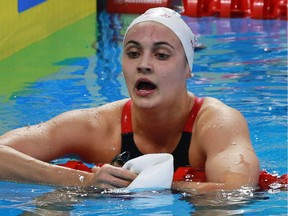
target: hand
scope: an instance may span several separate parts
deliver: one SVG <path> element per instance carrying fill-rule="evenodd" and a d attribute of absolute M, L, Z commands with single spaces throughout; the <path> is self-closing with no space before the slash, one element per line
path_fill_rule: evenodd
<path fill-rule="evenodd" d="M 97 187 L 102 189 L 107 188 L 120 188 L 127 187 L 137 176 L 137 174 L 135 173 L 120 167 L 116 167 L 108 164 L 106 164 L 101 167 L 96 166 L 92 168 L 91 178 L 88 180 L 87 185 L 93 185 Z"/>

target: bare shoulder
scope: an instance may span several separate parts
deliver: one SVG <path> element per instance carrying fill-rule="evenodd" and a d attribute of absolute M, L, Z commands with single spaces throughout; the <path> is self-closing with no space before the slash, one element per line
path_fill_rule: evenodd
<path fill-rule="evenodd" d="M 95 122 L 98 126 L 99 121 L 102 125 L 104 124 L 108 124 L 112 122 L 115 123 L 118 119 L 120 123 L 120 119 L 123 107 L 127 100 L 123 100 L 117 101 L 110 103 L 97 107 L 88 109 L 80 110 L 77 111 L 79 116 L 84 117 L 88 120 L 90 121 L 88 121 L 92 126 Z"/>
<path fill-rule="evenodd" d="M 244 145 L 251 146 L 250 136 L 248 126 L 246 120 L 242 114 L 237 110 L 233 108 L 228 106 L 222 102 L 214 98 L 209 97 L 205 99 L 202 107 L 197 118 L 196 123 L 197 127 L 195 132 L 197 136 L 201 141 L 203 146 L 207 151 L 211 149 L 212 141 L 220 148 L 225 148 L 225 145 L 227 145 L 240 142 Z"/>
<path fill-rule="evenodd" d="M 226 116 L 226 114 L 231 112 L 231 114 L 235 114 L 240 115 L 238 114 L 242 115 L 239 111 L 225 104 L 221 101 L 215 98 L 210 97 L 206 97 L 203 104 L 201 111 L 204 115 L 205 114 L 204 116 L 209 114 L 211 115 L 216 114 L 220 114 L 224 112 Z"/>
<path fill-rule="evenodd" d="M 79 110 L 75 110 L 70 113 L 65 114 L 74 118 L 73 124 L 69 124 L 70 130 L 75 124 L 74 133 L 76 134 L 74 140 L 79 140 L 83 143 L 79 146 L 79 142 L 75 143 L 75 151 L 79 153 L 88 161 L 93 162 L 109 162 L 115 155 L 120 150 L 121 136 L 121 118 L 123 107 L 127 100 L 127 99 L 122 100 L 110 103 L 98 107 L 87 109 Z"/>
<path fill-rule="evenodd" d="M 207 96 L 204 101 L 203 105 L 199 113 L 198 121 L 202 123 L 203 124 L 205 124 L 205 122 L 214 123 L 218 125 L 212 125 L 215 127 L 222 127 L 226 125 L 227 124 L 236 124 L 239 126 L 243 125 L 242 124 L 246 125 L 246 121 L 244 117 L 241 112 L 225 104 L 219 100 L 214 98 L 208 97 Z"/>
<path fill-rule="evenodd" d="M 54 122 L 57 118 L 58 121 L 70 122 L 70 121 L 75 123 L 77 122 L 81 124 L 82 123 L 83 123 L 88 126 L 95 127 L 108 125 L 113 121 L 115 124 L 115 120 L 120 118 L 118 117 L 121 116 L 122 110 L 124 105 L 127 100 L 125 99 L 126 100 L 121 100 L 103 105 L 96 107 L 84 109 L 71 110 L 61 114 L 55 118 L 54 118 L 49 121 Z"/>
<path fill-rule="evenodd" d="M 239 188 L 242 185 L 250 185 L 254 186 L 257 184 L 259 172 L 259 163 L 251 142 L 247 123 L 243 115 L 239 111 L 228 106 L 216 99 L 212 98 L 205 98 L 205 100 L 197 118 L 195 133 L 196 137 L 194 141 L 203 153 L 205 160 L 205 168 L 206 176 L 208 181 L 225 183 L 227 189 Z"/>
<path fill-rule="evenodd" d="M 100 143 L 104 141 L 114 143 L 117 141 L 111 140 L 120 133 L 121 125 L 121 118 L 122 110 L 124 105 L 127 100 L 122 100 L 114 102 L 110 103 L 97 107 L 92 108 L 75 110 L 69 111 L 60 115 L 53 119 L 52 119 L 47 123 L 53 126 L 58 125 L 58 128 L 62 130 L 61 134 L 71 134 L 68 136 L 74 137 L 74 140 L 82 140 L 83 144 L 88 142 L 88 145 L 100 146 Z M 55 133 L 59 133 L 58 129 Z M 69 130 L 69 133 L 64 130 Z"/>

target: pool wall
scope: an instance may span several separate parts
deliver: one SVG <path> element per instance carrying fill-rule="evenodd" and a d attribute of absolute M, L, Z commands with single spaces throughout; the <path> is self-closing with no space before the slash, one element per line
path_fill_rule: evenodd
<path fill-rule="evenodd" d="M 6 100 L 15 92 L 22 88 L 25 83 L 32 82 L 46 75 L 57 71 L 60 62 L 66 59 L 76 58 L 80 56 L 88 56 L 95 53 L 95 47 L 93 47 L 97 37 L 96 26 L 97 0 L 29 0 L 1 0 L 0 27 L 1 25 L 0 38 L 0 100 Z M 87 29 L 87 25 L 92 27 Z"/>
<path fill-rule="evenodd" d="M 96 11 L 96 0 L 87 0 L 83 1 L 75 0 L 32 0 L 28 1 L 24 0 L 2 0 L 0 18 L 1 29 L 0 40 L 1 51 L 0 54 L 0 60 L 5 58 L 25 47 L 50 35 L 54 32 L 79 20 Z"/>

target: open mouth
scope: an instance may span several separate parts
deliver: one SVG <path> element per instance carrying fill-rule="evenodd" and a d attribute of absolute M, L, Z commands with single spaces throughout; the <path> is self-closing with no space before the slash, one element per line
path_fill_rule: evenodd
<path fill-rule="evenodd" d="M 156 89 L 156 85 L 151 82 L 147 80 L 139 80 L 136 84 L 136 89 L 139 91 L 143 90 L 147 91 Z"/>

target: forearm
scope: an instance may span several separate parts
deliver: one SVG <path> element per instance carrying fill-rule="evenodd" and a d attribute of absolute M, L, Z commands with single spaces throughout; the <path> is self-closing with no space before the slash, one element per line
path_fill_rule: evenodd
<path fill-rule="evenodd" d="M 236 178 L 233 178 L 228 181 L 223 183 L 207 182 L 200 182 L 178 181 L 174 181 L 172 185 L 172 189 L 174 189 L 182 191 L 186 191 L 190 192 L 194 191 L 198 193 L 206 193 L 219 191 L 223 190 L 227 191 L 228 190 L 234 190 L 239 189 L 244 186 L 250 187 L 252 188 L 256 188 L 257 186 L 258 181 L 252 181 L 252 182 L 246 181 L 246 176 L 239 174 L 234 174 L 235 176 L 234 177 Z"/>
<path fill-rule="evenodd" d="M 54 165 L 35 159 L 16 150 L 10 147 L 6 146 L 0 145 L 0 179 L 5 180 L 23 182 L 38 183 L 55 185 L 76 186 L 85 186 L 89 180 L 90 174 L 86 172 L 71 169 Z"/>
<path fill-rule="evenodd" d="M 223 183 L 203 182 L 192 182 L 178 181 L 174 181 L 172 185 L 172 189 L 183 191 L 192 192 L 194 191 L 198 193 L 204 193 L 215 192 L 221 190 L 227 190 L 227 188 L 225 184 Z"/>

